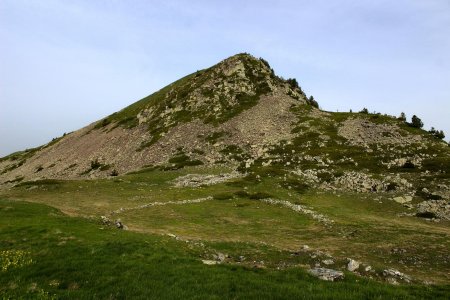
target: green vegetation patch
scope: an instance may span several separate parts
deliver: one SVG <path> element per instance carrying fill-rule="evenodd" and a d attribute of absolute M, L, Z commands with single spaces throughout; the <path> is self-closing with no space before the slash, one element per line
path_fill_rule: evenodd
<path fill-rule="evenodd" d="M 209 266 L 202 264 L 199 258 L 203 249 L 166 237 L 122 231 L 102 226 L 95 221 L 66 217 L 53 208 L 37 204 L 0 200 L 0 210 L 2 214 L 0 221 L 0 253 L 9 261 L 13 261 L 16 267 L 10 267 L 1 271 L 0 282 L 0 295 L 4 298 L 36 298 L 47 299 L 60 298 L 64 299 L 105 298 L 190 299 L 206 298 L 285 299 L 359 299 L 363 298 L 404 299 L 421 299 L 426 298 L 445 299 L 449 292 L 449 287 L 441 286 L 395 286 L 379 283 L 347 274 L 346 279 L 340 282 L 324 282 L 312 277 L 299 267 L 282 270 L 245 267 L 238 264 Z M 231 253 L 244 246 L 229 243 L 207 244 Z M 244 258 L 251 259 L 259 255 L 247 245 L 241 252 Z M 279 255 L 277 251 L 265 249 L 269 253 Z"/>

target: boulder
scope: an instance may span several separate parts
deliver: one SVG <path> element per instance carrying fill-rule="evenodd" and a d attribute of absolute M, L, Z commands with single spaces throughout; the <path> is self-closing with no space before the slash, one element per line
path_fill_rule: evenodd
<path fill-rule="evenodd" d="M 343 272 L 325 268 L 316 268 L 309 270 L 309 273 L 314 276 L 317 277 L 322 280 L 329 281 L 334 281 L 344 279 L 344 274 Z"/>
<path fill-rule="evenodd" d="M 117 229 L 128 230 L 128 227 L 122 223 L 120 219 L 117 220 L 116 219 L 114 223 Z"/>
<path fill-rule="evenodd" d="M 109 218 L 105 216 L 101 216 L 101 223 L 104 225 L 111 225 L 112 223 L 112 222 Z"/>
<path fill-rule="evenodd" d="M 214 260 L 202 260 L 203 264 L 210 265 L 215 265 L 219 263 L 220 262 L 218 262 Z"/>
<path fill-rule="evenodd" d="M 412 197 L 410 196 L 401 196 L 399 197 L 394 197 L 393 200 L 398 203 L 402 204 L 407 203 L 412 201 Z"/>
<path fill-rule="evenodd" d="M 347 269 L 347 270 L 352 272 L 356 271 L 359 267 L 360 263 L 357 261 L 349 258 L 348 260 Z"/>
<path fill-rule="evenodd" d="M 387 278 L 385 279 L 389 282 L 393 284 L 396 284 L 396 281 L 397 279 L 402 280 L 409 283 L 411 281 L 411 277 L 395 269 L 385 269 L 387 270 L 383 270 L 383 276 Z"/>

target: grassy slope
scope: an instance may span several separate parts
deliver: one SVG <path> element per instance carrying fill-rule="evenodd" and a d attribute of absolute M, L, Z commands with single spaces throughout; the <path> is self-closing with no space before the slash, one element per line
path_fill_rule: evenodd
<path fill-rule="evenodd" d="M 391 194 L 370 194 L 336 193 L 308 190 L 297 192 L 283 187 L 281 178 L 265 176 L 259 181 L 248 178 L 201 188 L 174 188 L 171 182 L 176 177 L 191 173 L 208 173 L 215 174 L 228 171 L 222 168 L 209 169 L 202 166 L 172 171 L 155 170 L 128 175 L 111 180 L 71 181 L 50 181 L 25 184 L 3 193 L 4 197 L 43 203 L 56 207 L 71 215 L 78 215 L 98 218 L 122 207 L 131 208 L 149 203 L 195 199 L 213 195 L 232 195 L 232 200 L 212 200 L 198 204 L 158 206 L 128 211 L 113 215 L 112 218 L 120 218 L 130 229 L 146 233 L 171 233 L 187 238 L 208 241 L 215 243 L 248 242 L 258 245 L 262 243 L 281 249 L 294 251 L 304 244 L 330 253 L 343 263 L 335 266 L 341 268 L 346 257 L 351 257 L 372 265 L 378 271 L 390 267 L 396 268 L 418 279 L 444 283 L 449 281 L 448 272 L 450 265 L 447 254 L 450 247 L 448 222 L 432 223 L 413 217 L 396 217 L 399 212 L 410 212 L 405 207 L 390 200 Z M 307 216 L 282 207 L 270 205 L 234 193 L 244 191 L 251 194 L 259 192 L 268 193 L 274 197 L 295 203 L 304 204 L 334 220 L 336 224 L 330 229 Z M 276 265 L 278 261 L 264 258 L 267 264 Z M 400 253 L 394 253 L 392 249 L 405 249 Z M 236 256 L 241 255 L 239 246 L 235 251 Z M 289 261 L 288 255 L 280 261 Z"/>
<path fill-rule="evenodd" d="M 429 297 L 436 299 L 448 296 L 448 287 L 389 286 L 348 275 L 344 282 L 330 283 L 316 280 L 297 267 L 283 271 L 269 269 L 253 269 L 232 265 L 210 266 L 203 265 L 198 259 L 199 250 L 184 243 L 165 237 L 116 230 L 108 228 L 101 229 L 95 222 L 76 218 L 70 218 L 53 209 L 43 205 L 4 200 L 0 200 L 1 219 L 0 244 L 1 249 L 25 250 L 30 253 L 33 264 L 3 271 L 0 277 L 0 291 L 6 299 L 19 297 L 48 299 L 53 297 L 62 298 L 144 298 L 167 299 L 191 298 L 202 299 L 206 298 L 281 299 L 295 298 L 316 299 L 381 298 L 411 299 Z"/>

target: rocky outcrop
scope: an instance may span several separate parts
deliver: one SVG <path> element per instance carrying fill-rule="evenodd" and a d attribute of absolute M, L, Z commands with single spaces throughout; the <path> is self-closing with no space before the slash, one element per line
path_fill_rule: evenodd
<path fill-rule="evenodd" d="M 408 203 L 412 201 L 412 197 L 410 196 L 401 196 L 397 197 L 394 197 L 393 200 L 394 201 L 398 203 L 403 204 Z"/>
<path fill-rule="evenodd" d="M 450 220 L 450 202 L 445 200 L 431 200 L 427 201 L 424 201 L 418 204 L 417 207 L 417 211 L 416 215 L 419 217 L 422 217 L 430 219 L 436 218 L 437 219 Z"/>
<path fill-rule="evenodd" d="M 176 187 L 194 187 L 207 186 L 229 181 L 233 179 L 239 178 L 244 176 L 243 174 L 236 172 L 231 172 L 233 173 L 228 173 L 216 175 L 189 174 L 184 176 L 179 177 L 174 180 L 173 183 Z"/>
<path fill-rule="evenodd" d="M 409 276 L 395 269 L 386 269 L 382 273 L 386 280 L 387 281 L 392 284 L 398 284 L 398 281 L 402 281 L 407 283 L 411 282 L 412 278 Z"/>
<path fill-rule="evenodd" d="M 314 268 L 309 270 L 309 273 L 314 276 L 319 278 L 319 279 L 327 281 L 335 281 L 344 279 L 344 274 L 343 272 L 325 268 Z"/>
<path fill-rule="evenodd" d="M 375 144 L 380 145 L 403 145 L 401 146 L 409 145 L 420 142 L 421 140 L 420 136 L 414 136 L 401 129 L 396 125 L 386 123 L 378 124 L 362 118 L 350 118 L 342 123 L 342 124 L 338 129 L 338 134 L 343 137 L 346 138 L 351 145 L 366 146 Z"/>

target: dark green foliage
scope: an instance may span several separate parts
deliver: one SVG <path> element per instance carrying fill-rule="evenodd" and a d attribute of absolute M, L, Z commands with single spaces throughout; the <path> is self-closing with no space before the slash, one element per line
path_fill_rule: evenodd
<path fill-rule="evenodd" d="M 102 163 L 96 158 L 90 162 L 90 168 L 81 173 L 80 174 L 80 175 L 84 175 L 87 174 L 93 170 L 97 170 L 104 171 L 109 170 L 111 167 L 111 165 Z M 70 165 L 69 168 L 71 168 Z"/>
<path fill-rule="evenodd" d="M 154 166 L 144 166 L 142 169 L 130 172 L 127 173 L 127 175 L 139 174 L 143 174 L 152 172 L 159 169 L 158 167 Z"/>
<path fill-rule="evenodd" d="M 214 132 L 210 134 L 210 135 L 205 138 L 206 141 L 212 144 L 216 143 L 221 137 L 225 136 L 226 132 L 225 131 L 222 131 L 218 132 Z"/>
<path fill-rule="evenodd" d="M 169 159 L 168 162 L 171 163 L 176 164 L 185 162 L 189 160 L 189 158 L 186 154 L 182 153 L 183 154 L 179 154 Z"/>
<path fill-rule="evenodd" d="M 401 112 L 400 117 L 399 115 L 398 120 L 405 122 L 406 122 L 406 116 L 404 112 Z"/>
<path fill-rule="evenodd" d="M 422 166 L 423 170 L 428 170 L 428 171 L 441 173 L 450 174 L 450 165 L 448 162 L 448 158 L 441 156 L 437 156 L 437 157 L 425 159 L 422 163 Z"/>
<path fill-rule="evenodd" d="M 198 160 L 191 160 L 190 157 L 183 152 L 178 152 L 175 156 L 171 157 L 168 161 L 170 165 L 168 166 L 162 167 L 163 170 L 175 170 L 183 168 L 186 166 L 193 166 L 202 165 L 203 163 L 202 161 Z"/>
<path fill-rule="evenodd" d="M 321 181 L 330 182 L 334 179 L 334 178 L 333 174 L 332 174 L 328 172 L 320 172 L 322 173 L 318 173 L 317 176 Z"/>
<path fill-rule="evenodd" d="M 218 200 L 229 200 L 233 198 L 234 198 L 234 197 L 233 193 L 227 192 L 223 192 L 221 193 L 220 193 L 213 195 L 213 199 Z"/>
<path fill-rule="evenodd" d="M 305 193 L 309 188 L 309 185 L 305 183 L 299 178 L 294 177 L 290 177 L 283 181 L 280 181 L 280 185 L 285 188 L 288 189 L 289 189 L 301 194 Z"/>
<path fill-rule="evenodd" d="M 359 112 L 365 114 L 369 114 L 369 112 L 367 108 L 364 108 Z"/>
<path fill-rule="evenodd" d="M 437 195 L 424 191 L 424 189 L 423 187 L 419 187 L 416 191 L 415 195 L 424 199 L 425 200 L 441 200 L 442 198 L 441 196 Z"/>
<path fill-rule="evenodd" d="M 92 160 L 90 164 L 91 170 L 99 169 L 102 165 L 98 160 L 99 159 L 96 159 Z"/>
<path fill-rule="evenodd" d="M 412 162 L 408 160 L 409 161 L 406 161 L 402 167 L 405 168 L 410 169 L 415 168 L 415 166 Z"/>
<path fill-rule="evenodd" d="M 288 78 L 286 81 L 290 86 L 293 89 L 300 89 L 300 87 L 296 79 L 294 78 Z"/>
<path fill-rule="evenodd" d="M 119 174 L 117 170 L 115 169 L 113 169 L 110 175 L 111 176 L 118 176 Z"/>
<path fill-rule="evenodd" d="M 417 218 L 418 217 L 430 219 L 436 218 L 436 215 L 432 212 L 419 212 L 421 213 L 416 213 Z"/>
<path fill-rule="evenodd" d="M 436 138 L 440 139 L 444 139 L 445 137 L 445 135 L 443 131 L 441 130 L 436 130 L 433 126 L 429 131 L 429 133 L 436 137 Z"/>
<path fill-rule="evenodd" d="M 234 194 L 238 197 L 243 198 L 247 198 L 249 197 L 249 193 L 243 190 L 239 190 L 240 191 L 236 191 Z"/>
<path fill-rule="evenodd" d="M 111 123 L 111 120 L 107 118 L 104 119 L 97 123 L 94 127 L 94 129 L 99 129 L 105 127 Z"/>
<path fill-rule="evenodd" d="M 69 165 L 66 169 L 66 170 L 71 169 L 77 166 L 77 163 L 76 163 Z"/>
<path fill-rule="evenodd" d="M 275 73 L 273 69 L 274 68 L 271 68 L 270 64 L 264 59 L 260 57 L 259 59 L 266 67 L 270 69 L 271 73 L 271 77 L 275 77 Z"/>
<path fill-rule="evenodd" d="M 314 98 L 312 95 L 308 98 L 307 103 L 310 105 L 314 107 L 319 108 L 319 104 L 318 103 Z"/>
<path fill-rule="evenodd" d="M 411 121 L 410 126 L 414 127 L 415 128 L 422 128 L 424 124 L 423 123 L 421 119 L 415 115 L 413 115 Z"/>
<path fill-rule="evenodd" d="M 243 153 L 243 151 L 239 146 L 235 145 L 228 145 L 223 149 L 219 151 L 222 153 L 227 154 L 229 153 L 234 154 L 238 154 Z"/>

